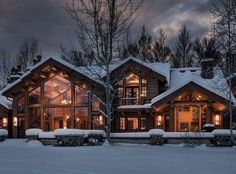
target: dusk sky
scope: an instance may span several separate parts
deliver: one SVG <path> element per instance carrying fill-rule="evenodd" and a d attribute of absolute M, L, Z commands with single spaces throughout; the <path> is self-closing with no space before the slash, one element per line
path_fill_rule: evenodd
<path fill-rule="evenodd" d="M 75 26 L 71 19 L 62 7 L 65 6 L 66 2 L 70 2 L 70 0 L 0 0 L 0 49 L 6 49 L 13 55 L 17 52 L 19 45 L 27 38 L 36 38 L 39 40 L 41 49 L 44 57 L 56 57 L 60 56 L 60 46 L 61 44 L 67 47 L 76 47 L 78 46 L 74 38 Z M 144 3 L 142 7 L 139 11 L 139 15 L 133 27 L 135 32 L 139 32 L 143 24 L 153 33 L 157 32 L 159 28 L 163 28 L 168 35 L 168 43 L 171 45 L 174 41 L 180 27 L 184 24 L 190 29 L 192 37 L 200 37 L 206 35 L 210 26 L 210 0 L 144 0 Z"/>

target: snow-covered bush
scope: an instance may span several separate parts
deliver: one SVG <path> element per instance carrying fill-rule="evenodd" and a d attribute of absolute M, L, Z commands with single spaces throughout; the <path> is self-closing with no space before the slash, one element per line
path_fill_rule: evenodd
<path fill-rule="evenodd" d="M 150 138 L 150 136 L 149 132 L 132 132 L 130 133 L 111 133 L 110 136 L 112 138 Z"/>
<path fill-rule="evenodd" d="M 160 129 L 152 129 L 149 131 L 150 137 L 150 144 L 153 145 L 162 145 L 164 141 L 163 142 L 163 138 L 164 130 Z"/>
<path fill-rule="evenodd" d="M 54 135 L 57 136 L 84 136 L 85 134 L 83 130 L 77 129 L 58 129 L 54 130 Z"/>
<path fill-rule="evenodd" d="M 28 129 L 25 131 L 25 135 L 28 140 L 37 140 L 40 133 L 44 132 L 43 131 L 42 129 L 34 128 L 30 128 L 32 129 Z"/>
<path fill-rule="evenodd" d="M 105 131 L 103 130 L 84 130 L 85 136 L 84 143 L 91 146 L 98 145 L 102 145 L 105 139 L 104 136 L 105 138 Z"/>
<path fill-rule="evenodd" d="M 203 127 L 203 131 L 206 132 L 211 132 L 216 129 L 216 126 L 213 124 L 205 124 Z"/>
<path fill-rule="evenodd" d="M 234 142 L 232 142 L 231 137 L 231 131 L 228 129 L 215 129 L 213 132 L 215 139 L 214 137 L 214 142 L 215 146 L 225 147 L 229 147 L 234 145 Z M 235 129 L 233 132 L 233 136 L 236 137 L 236 132 Z"/>
<path fill-rule="evenodd" d="M 83 145 L 84 133 L 84 131 L 79 129 L 56 129 L 54 132 L 55 137 L 56 137 L 58 147 L 59 146 L 74 146 Z"/>
<path fill-rule="evenodd" d="M 54 139 L 55 137 L 54 133 L 52 132 L 40 132 L 38 136 L 39 139 Z"/>
<path fill-rule="evenodd" d="M 5 129 L 0 129 L 0 142 L 5 140 L 6 139 L 8 135 L 8 131 Z"/>

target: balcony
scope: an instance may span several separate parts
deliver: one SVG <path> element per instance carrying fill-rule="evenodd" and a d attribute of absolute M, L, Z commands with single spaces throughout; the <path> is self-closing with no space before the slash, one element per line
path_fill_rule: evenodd
<path fill-rule="evenodd" d="M 144 99 L 143 97 L 130 97 L 128 98 L 120 98 L 119 100 L 119 104 L 120 106 L 125 105 L 142 105 L 144 102 L 143 103 Z"/>

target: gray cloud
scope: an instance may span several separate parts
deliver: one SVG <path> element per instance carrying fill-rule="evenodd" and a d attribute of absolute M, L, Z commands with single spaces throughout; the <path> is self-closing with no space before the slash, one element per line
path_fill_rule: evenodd
<path fill-rule="evenodd" d="M 0 48 L 6 48 L 13 54 L 15 54 L 21 42 L 26 38 L 34 37 L 39 39 L 42 51 L 46 57 L 51 56 L 60 56 L 60 51 L 59 47 L 61 43 L 66 46 L 78 46 L 74 37 L 75 36 L 74 31 L 75 30 L 73 22 L 62 7 L 70 0 L 0 0 Z M 188 25 L 193 37 L 197 36 L 200 37 L 206 34 L 210 25 L 209 17 L 210 17 L 208 12 L 210 7 L 208 0 L 145 0 L 143 6 L 140 10 L 139 15 L 133 27 L 134 32 L 140 32 L 141 26 L 145 24 L 153 33 L 156 33 L 159 28 L 164 28 L 169 36 L 169 44 L 173 41 L 181 25 L 185 24 Z"/>

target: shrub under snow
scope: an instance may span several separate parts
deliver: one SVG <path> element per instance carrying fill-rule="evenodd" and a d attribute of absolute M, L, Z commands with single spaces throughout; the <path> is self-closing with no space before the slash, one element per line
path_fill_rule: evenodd
<path fill-rule="evenodd" d="M 38 138 L 41 139 L 54 139 L 55 137 L 54 133 L 52 132 L 40 132 Z"/>
<path fill-rule="evenodd" d="M 214 131 L 213 129 L 213 133 L 216 137 L 216 135 L 226 136 L 230 136 L 230 130 L 228 129 L 215 129 Z M 233 135 L 236 135 L 236 131 L 234 129 L 233 131 Z"/>
<path fill-rule="evenodd" d="M 85 137 L 94 136 L 99 136 L 104 137 L 105 135 L 105 131 L 103 130 L 83 130 L 85 135 Z"/>
<path fill-rule="evenodd" d="M 77 129 L 57 129 L 55 130 L 54 131 L 54 135 L 57 136 L 84 136 L 84 134 L 85 134 L 83 130 Z"/>
<path fill-rule="evenodd" d="M 30 128 L 32 129 L 28 129 L 25 131 L 25 135 L 28 137 L 29 136 L 37 136 L 42 132 L 44 131 L 42 129 L 34 128 Z"/>
<path fill-rule="evenodd" d="M 0 136 L 8 136 L 8 131 L 5 129 L 0 129 Z"/>
<path fill-rule="evenodd" d="M 151 129 L 150 131 L 149 129 L 149 134 L 152 135 L 163 135 L 164 134 L 164 130 L 160 129 Z"/>

